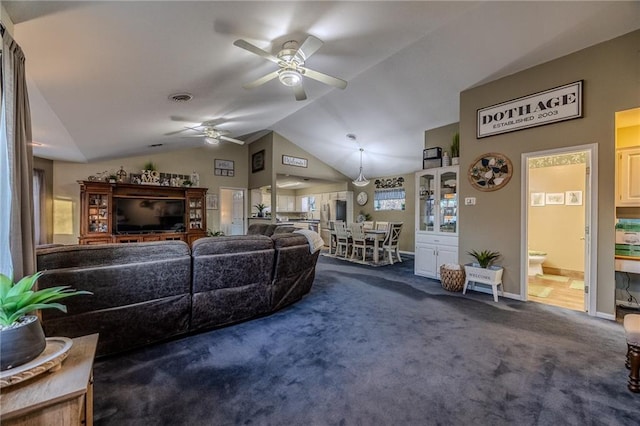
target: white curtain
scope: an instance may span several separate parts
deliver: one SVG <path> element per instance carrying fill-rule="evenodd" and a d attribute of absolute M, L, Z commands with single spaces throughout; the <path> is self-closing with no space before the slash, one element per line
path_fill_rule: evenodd
<path fill-rule="evenodd" d="M 2 219 L 0 223 L 0 250 L 1 254 L 0 264 L 1 272 L 17 279 L 35 272 L 35 262 L 33 204 L 33 171 L 31 123 L 29 103 L 26 85 L 25 58 L 21 49 L 0 23 L 0 32 L 2 39 L 0 77 L 1 94 L 0 133 L 0 153 L 2 169 L 2 183 L 0 187 L 0 208 Z"/>

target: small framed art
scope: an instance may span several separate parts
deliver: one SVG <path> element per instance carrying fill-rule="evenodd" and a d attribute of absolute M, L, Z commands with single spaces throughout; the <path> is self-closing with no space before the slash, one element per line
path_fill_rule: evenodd
<path fill-rule="evenodd" d="M 565 194 L 565 204 L 568 205 L 575 205 L 577 206 L 582 205 L 582 191 L 576 190 L 578 191 L 566 191 Z"/>
<path fill-rule="evenodd" d="M 561 205 L 565 203 L 565 193 L 546 193 L 545 200 L 546 204 L 549 205 Z"/>
<path fill-rule="evenodd" d="M 259 171 L 264 170 L 265 166 L 265 150 L 262 150 L 257 152 L 252 155 L 252 173 L 255 173 Z"/>

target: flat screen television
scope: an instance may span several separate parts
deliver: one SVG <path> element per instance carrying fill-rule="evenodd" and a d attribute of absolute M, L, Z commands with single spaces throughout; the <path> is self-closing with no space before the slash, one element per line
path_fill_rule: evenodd
<path fill-rule="evenodd" d="M 114 229 L 117 234 L 126 234 L 160 232 L 185 232 L 185 200 L 173 200 L 150 198 L 114 198 L 114 206 L 116 214 L 114 216 Z"/>

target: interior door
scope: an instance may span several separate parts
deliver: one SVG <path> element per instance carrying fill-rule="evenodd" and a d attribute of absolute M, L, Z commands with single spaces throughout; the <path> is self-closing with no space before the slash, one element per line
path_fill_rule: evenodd
<path fill-rule="evenodd" d="M 232 213 L 231 215 L 232 219 L 231 224 L 230 235 L 244 235 L 245 233 L 244 225 L 245 221 L 244 206 L 244 190 L 234 190 L 232 194 Z"/>
<path fill-rule="evenodd" d="M 227 235 L 245 235 L 245 198 L 243 189 L 230 189 L 220 188 L 220 229 Z"/>

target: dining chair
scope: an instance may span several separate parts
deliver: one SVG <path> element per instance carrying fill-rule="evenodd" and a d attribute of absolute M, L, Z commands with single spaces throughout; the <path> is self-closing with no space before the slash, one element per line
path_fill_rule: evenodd
<path fill-rule="evenodd" d="M 366 221 L 362 222 L 363 226 L 364 229 L 374 229 L 374 221 Z"/>
<path fill-rule="evenodd" d="M 396 256 L 398 261 L 402 262 L 399 252 L 398 245 L 400 235 L 403 224 L 402 222 L 391 222 L 388 227 L 386 235 L 382 245 L 383 255 L 388 254 L 389 263 L 392 264 L 394 263 L 394 255 Z"/>
<path fill-rule="evenodd" d="M 375 229 L 378 230 L 387 230 L 388 228 L 389 222 L 385 221 L 377 221 L 375 225 Z"/>
<path fill-rule="evenodd" d="M 352 244 L 352 240 L 344 222 L 337 222 L 334 224 L 334 228 L 336 236 L 336 256 L 341 255 L 345 258 L 347 258 L 351 248 Z"/>
<path fill-rule="evenodd" d="M 364 229 L 363 223 L 353 223 L 350 228 L 351 232 L 352 246 L 352 250 L 351 259 L 354 259 L 358 250 L 359 250 L 362 255 L 362 261 L 366 261 L 366 257 L 367 249 L 372 249 L 374 245 L 374 241 L 366 237 Z"/>

